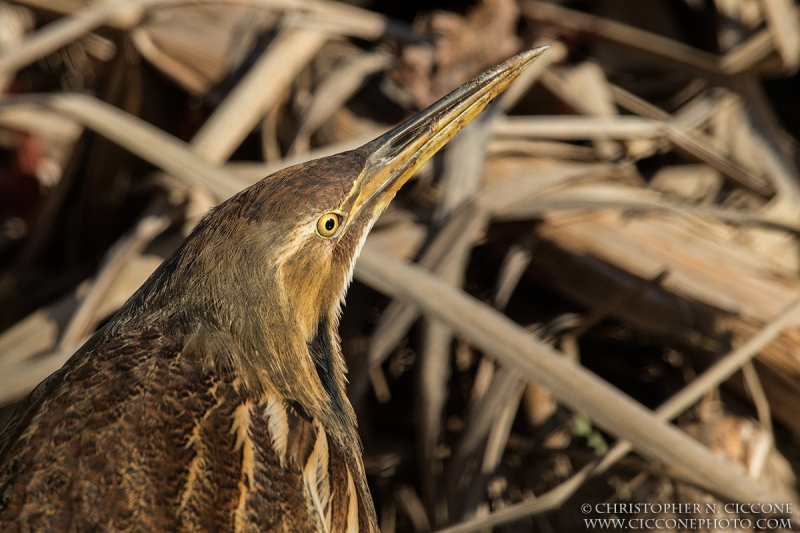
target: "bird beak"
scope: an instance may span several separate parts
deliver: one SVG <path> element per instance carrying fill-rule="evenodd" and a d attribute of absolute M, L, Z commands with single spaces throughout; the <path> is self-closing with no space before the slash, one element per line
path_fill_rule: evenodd
<path fill-rule="evenodd" d="M 544 52 L 550 46 L 543 46 L 519 54 L 488 70 L 455 90 L 412 118 L 362 147 L 369 154 L 364 168 L 342 206 L 349 224 L 368 204 L 373 212 L 380 213 L 404 183 L 430 158 L 458 132 L 478 115 L 520 75 L 522 71 Z"/>

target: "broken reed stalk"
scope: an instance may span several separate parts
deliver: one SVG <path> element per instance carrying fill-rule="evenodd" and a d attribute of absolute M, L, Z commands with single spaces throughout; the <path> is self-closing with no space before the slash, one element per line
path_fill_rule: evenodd
<path fill-rule="evenodd" d="M 302 13 L 317 20 L 317 25 L 325 21 L 324 28 L 317 28 L 325 32 L 339 33 L 366 39 L 376 39 L 387 31 L 387 19 L 379 14 L 352 6 L 316 0 L 119 0 L 108 3 L 102 2 L 87 6 L 80 4 L 60 4 L 51 0 L 43 4 L 38 0 L 15 0 L 19 4 L 59 10 L 67 16 L 42 28 L 18 46 L 0 55 L 0 75 L 10 74 L 50 53 L 59 49 L 105 24 L 110 23 L 121 29 L 130 30 L 144 17 L 146 10 L 155 7 L 170 7 L 205 3 L 216 4 L 244 5 L 273 10 Z"/>
<path fill-rule="evenodd" d="M 212 163 L 220 164 L 225 162 L 270 108 L 275 104 L 298 74 L 329 39 L 328 35 L 315 30 L 289 27 L 282 30 L 262 56 L 210 116 L 191 141 L 194 151 Z"/>

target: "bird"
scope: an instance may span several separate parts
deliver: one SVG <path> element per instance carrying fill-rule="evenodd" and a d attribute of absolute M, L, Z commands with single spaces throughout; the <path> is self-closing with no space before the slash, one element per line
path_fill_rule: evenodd
<path fill-rule="evenodd" d="M 358 149 L 287 168 L 265 178 L 210 210 L 187 238 L 98 332 L 23 401 L 0 434 L 0 531 L 171 531 L 378 532 L 378 524 L 364 469 L 354 412 L 346 396 L 346 370 L 337 330 L 345 294 L 352 279 L 354 265 L 370 228 L 398 191 L 417 169 L 489 104 L 545 50 L 543 46 L 517 55 L 476 77 L 415 116 Z"/>

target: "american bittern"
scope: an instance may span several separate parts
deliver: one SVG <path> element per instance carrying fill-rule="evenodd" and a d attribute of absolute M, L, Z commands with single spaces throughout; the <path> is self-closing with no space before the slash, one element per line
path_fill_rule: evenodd
<path fill-rule="evenodd" d="M 114 317 L 59 370 L 39 385 L 13 416 L 0 437 L 0 528 L 4 531 L 239 531 L 334 532 L 377 531 L 376 518 L 364 472 L 354 413 L 345 396 L 345 365 L 336 335 L 340 309 L 360 249 L 372 225 L 402 185 L 430 157 L 499 94 L 542 52 L 542 48 L 520 54 L 474 79 L 413 118 L 357 150 L 301 164 L 275 173 L 211 210 L 181 247 L 165 261 Z"/>

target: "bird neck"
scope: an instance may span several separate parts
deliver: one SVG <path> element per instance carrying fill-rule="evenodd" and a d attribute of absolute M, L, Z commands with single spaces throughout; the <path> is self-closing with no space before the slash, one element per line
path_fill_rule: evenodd
<path fill-rule="evenodd" d="M 301 312 L 284 291 L 277 275 L 268 262 L 243 261 L 233 249 L 228 253 L 216 253 L 212 260 L 206 252 L 207 247 L 194 246 L 195 242 L 183 247 L 164 263 L 132 298 L 106 328 L 106 336 L 133 328 L 155 326 L 184 345 L 180 356 L 194 360 L 237 382 L 244 392 L 255 398 L 274 396 L 299 405 L 310 416 L 319 420 L 331 436 L 344 442 L 357 437 L 355 417 L 345 393 L 345 367 L 338 336 L 338 307 L 323 311 L 319 320 L 310 327 L 300 316 Z"/>

